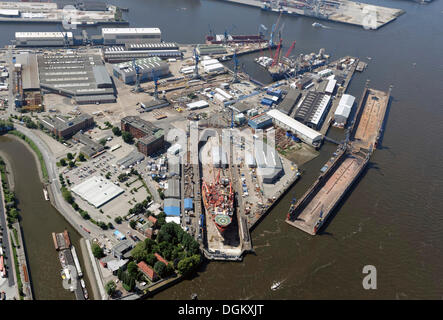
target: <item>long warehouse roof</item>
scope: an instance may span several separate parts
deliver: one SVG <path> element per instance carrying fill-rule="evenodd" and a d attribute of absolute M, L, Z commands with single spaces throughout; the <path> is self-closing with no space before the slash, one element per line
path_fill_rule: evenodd
<path fill-rule="evenodd" d="M 97 208 L 101 206 L 119 195 L 125 191 L 108 180 L 99 176 L 94 176 L 89 179 L 78 185 L 72 188 L 73 192 Z"/>
<path fill-rule="evenodd" d="M 161 34 L 161 32 L 159 28 L 102 28 L 102 34 Z"/>
<path fill-rule="evenodd" d="M 302 133 L 304 135 L 310 139 L 313 140 L 317 139 L 322 136 L 321 133 L 317 132 L 317 131 L 312 129 L 298 121 L 294 119 L 275 109 L 273 109 L 267 112 L 269 116 L 293 129 L 294 131 Z"/>

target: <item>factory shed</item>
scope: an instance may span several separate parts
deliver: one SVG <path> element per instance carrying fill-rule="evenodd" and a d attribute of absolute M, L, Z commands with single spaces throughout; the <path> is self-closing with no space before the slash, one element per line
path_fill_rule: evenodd
<path fill-rule="evenodd" d="M 138 151 L 136 150 L 132 151 L 128 154 L 128 155 L 121 159 L 117 161 L 117 165 L 122 168 L 125 169 L 130 167 L 130 166 L 142 161 L 143 161 L 144 157 L 144 155 Z"/>
<path fill-rule="evenodd" d="M 200 100 L 198 101 L 186 104 L 188 110 L 193 110 L 200 109 L 204 108 L 209 107 L 209 103 L 208 102 L 203 100 Z"/>
<path fill-rule="evenodd" d="M 76 103 L 81 105 L 88 104 L 107 103 L 115 103 L 117 98 L 113 95 L 108 94 L 110 95 L 94 95 L 80 96 L 76 96 L 74 99 Z"/>
<path fill-rule="evenodd" d="M 124 192 L 124 190 L 103 177 L 98 176 L 94 176 L 80 184 L 77 185 L 70 190 L 92 205 L 97 208 L 98 208 L 110 201 Z"/>
<path fill-rule="evenodd" d="M 345 125 L 350 114 L 354 103 L 355 99 L 356 98 L 351 95 L 347 94 L 344 94 L 340 100 L 339 104 L 334 114 L 334 119 L 337 124 L 341 125 Z"/>
<path fill-rule="evenodd" d="M 93 66 L 92 70 L 95 78 L 96 83 L 98 88 L 111 88 L 113 85 L 112 81 L 105 66 L 103 65 L 99 65 L 97 66 Z"/>
<path fill-rule="evenodd" d="M 327 93 L 332 95 L 335 89 L 335 88 L 337 81 L 334 79 L 330 79 L 327 84 L 326 88 L 325 89 L 325 93 Z"/>
<path fill-rule="evenodd" d="M 301 104 L 298 108 L 295 114 L 295 119 L 315 129 L 320 127 L 330 103 L 331 96 L 326 94 L 319 92 L 312 91 L 307 94 L 305 98 Z"/>
<path fill-rule="evenodd" d="M 16 65 L 19 64 L 21 65 L 21 69 L 22 87 L 24 91 L 29 90 L 40 90 L 40 82 L 39 77 L 37 57 L 35 54 L 27 53 L 21 53 L 16 56 Z"/>
<path fill-rule="evenodd" d="M 275 109 L 274 109 L 267 112 L 267 113 L 273 120 L 274 124 L 286 130 L 290 131 L 294 133 L 302 140 L 306 143 L 318 147 L 323 139 L 323 135 L 313 129 L 290 117 Z"/>
<path fill-rule="evenodd" d="M 284 172 L 281 160 L 276 151 L 276 150 L 260 140 L 255 140 L 255 154 L 257 161 L 257 173 L 262 177 L 263 183 L 268 184 L 274 183 L 282 176 Z"/>
<path fill-rule="evenodd" d="M 173 198 L 180 199 L 180 194 L 181 196 L 180 189 L 180 180 L 176 178 L 172 178 L 168 179 L 168 186 L 166 190 L 165 191 L 165 197 L 168 198 Z"/>
<path fill-rule="evenodd" d="M 290 89 L 283 100 L 278 106 L 278 110 L 287 115 L 291 114 L 294 108 L 299 101 L 301 97 L 301 93 L 300 90 L 296 89 Z"/>
<path fill-rule="evenodd" d="M 270 117 L 266 114 L 262 114 L 260 115 L 259 115 L 249 119 L 248 124 L 249 126 L 255 130 L 260 129 L 264 129 L 269 127 L 272 126 L 272 118 Z"/>
<path fill-rule="evenodd" d="M 164 201 L 164 210 L 163 210 L 167 216 L 180 216 L 180 200 L 173 198 L 166 198 Z"/>
<path fill-rule="evenodd" d="M 169 69 L 169 65 L 158 57 L 153 57 L 149 58 L 139 59 L 135 60 L 135 64 L 139 67 L 140 73 L 140 81 L 145 81 L 152 80 L 154 75 L 157 77 L 167 76 L 170 72 Z M 113 70 L 113 75 L 122 81 L 127 84 L 135 83 L 137 78 L 136 71 L 133 65 L 133 61 L 129 61 L 114 65 Z"/>
<path fill-rule="evenodd" d="M 193 210 L 193 202 L 192 198 L 185 198 L 184 201 L 184 210 Z"/>

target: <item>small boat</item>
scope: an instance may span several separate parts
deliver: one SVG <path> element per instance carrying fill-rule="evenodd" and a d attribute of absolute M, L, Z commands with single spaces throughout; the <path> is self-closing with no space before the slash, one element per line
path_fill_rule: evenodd
<path fill-rule="evenodd" d="M 277 282 L 279 281 L 275 282 L 274 282 L 271 287 L 271 290 L 275 291 L 276 290 L 281 286 L 281 282 Z"/>
<path fill-rule="evenodd" d="M 314 27 L 318 27 L 316 28 L 323 27 L 323 25 L 317 22 L 315 22 L 311 25 Z"/>

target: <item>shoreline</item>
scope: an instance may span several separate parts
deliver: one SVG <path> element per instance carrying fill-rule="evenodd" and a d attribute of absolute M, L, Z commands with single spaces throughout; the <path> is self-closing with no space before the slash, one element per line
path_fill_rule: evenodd
<path fill-rule="evenodd" d="M 40 162 L 36 153 L 26 141 L 13 134 L 6 134 L 6 136 L 20 142 L 33 154 L 34 160 L 38 169 L 39 178 L 42 185 L 42 192 L 45 185 Z M 93 289 L 93 296 L 94 300 L 100 300 L 100 297 L 95 295 L 98 291 L 97 287 L 98 285 L 98 281 L 93 273 L 91 273 L 89 268 L 85 268 L 85 270 L 89 279 L 90 284 Z M 54 205 L 53 201 L 49 201 L 51 204 L 57 211 L 60 214 L 64 217 L 74 230 L 75 229 L 79 234 L 80 240 L 85 239 L 82 234 L 82 233 L 78 231 L 78 226 L 71 223 L 69 219 L 66 219 L 66 217 L 56 205 Z M 50 186 L 48 189 L 50 196 L 54 197 L 51 185 L 53 184 L 49 183 L 48 186 Z M 81 253 L 83 257 L 87 257 L 87 254 L 83 252 L 84 248 L 80 246 Z M 10 164 L 10 160 L 7 161 L 5 160 L 6 165 Z M 43 160 L 48 168 L 48 166 L 43 156 Z M 4 152 L 0 151 L 0 155 L 4 155 Z M 24 133 L 30 140 L 34 141 L 28 136 Z M 86 266 L 88 262 L 84 261 L 84 263 Z M 15 130 L 18 131 L 16 126 Z M 90 261 L 88 263 L 93 263 Z M 29 273 L 29 267 L 28 270 Z"/>

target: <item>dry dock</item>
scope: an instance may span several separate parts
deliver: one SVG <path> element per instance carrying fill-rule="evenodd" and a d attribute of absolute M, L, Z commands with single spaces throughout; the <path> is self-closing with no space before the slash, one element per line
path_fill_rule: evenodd
<path fill-rule="evenodd" d="M 350 142 L 344 145 L 341 145 L 328 169 L 322 174 L 298 202 L 291 208 L 286 221 L 287 223 L 312 235 L 317 234 L 321 227 L 352 185 L 357 179 L 362 172 L 368 162 L 373 150 L 376 145 L 383 127 L 384 120 L 389 100 L 389 93 L 366 88 L 363 93 L 356 116 L 356 120 L 351 131 Z"/>

